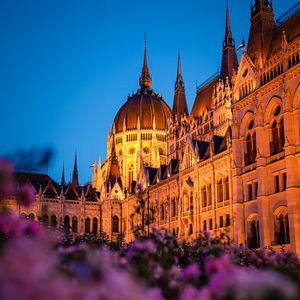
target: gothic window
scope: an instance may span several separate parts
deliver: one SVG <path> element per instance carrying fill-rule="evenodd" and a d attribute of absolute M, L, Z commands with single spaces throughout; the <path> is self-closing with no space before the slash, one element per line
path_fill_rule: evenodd
<path fill-rule="evenodd" d="M 77 233 L 78 229 L 78 220 L 76 216 L 73 216 L 72 221 L 72 232 Z"/>
<path fill-rule="evenodd" d="M 64 219 L 64 228 L 66 232 L 69 232 L 70 228 L 70 217 L 69 216 L 65 216 Z"/>
<path fill-rule="evenodd" d="M 211 184 L 208 184 L 207 187 L 207 200 L 208 206 L 211 206 L 212 204 L 212 189 Z"/>
<path fill-rule="evenodd" d="M 282 178 L 282 189 L 280 190 L 285 191 L 286 190 L 287 178 L 286 173 L 283 173 L 281 174 Z"/>
<path fill-rule="evenodd" d="M 259 221 L 255 219 L 251 219 L 248 223 L 249 228 L 248 229 L 248 244 L 249 248 L 254 249 L 258 248 L 260 247 L 259 234 Z"/>
<path fill-rule="evenodd" d="M 51 226 L 51 227 L 55 228 L 57 225 L 57 219 L 55 215 L 52 215 L 50 220 Z"/>
<path fill-rule="evenodd" d="M 223 200 L 223 187 L 222 180 L 219 180 L 217 183 L 218 198 L 218 202 L 222 202 Z"/>
<path fill-rule="evenodd" d="M 175 199 L 172 199 L 171 202 L 171 215 L 173 218 L 176 214 L 176 206 Z"/>
<path fill-rule="evenodd" d="M 119 232 L 119 218 L 116 216 L 114 216 L 112 220 L 112 232 L 117 233 Z"/>
<path fill-rule="evenodd" d="M 227 227 L 230 226 L 230 215 L 228 214 L 226 214 L 225 226 Z"/>
<path fill-rule="evenodd" d="M 222 228 L 224 227 L 224 222 L 222 214 L 220 217 L 219 215 L 219 227 Z"/>
<path fill-rule="evenodd" d="M 164 220 L 165 218 L 165 209 L 164 204 L 161 204 L 160 207 L 160 220 Z"/>
<path fill-rule="evenodd" d="M 207 207 L 207 191 L 205 185 L 203 188 L 202 186 L 201 193 L 202 203 L 202 207 Z"/>
<path fill-rule="evenodd" d="M 34 221 L 34 214 L 32 213 L 30 213 L 28 217 L 30 219 L 28 220 Z"/>
<path fill-rule="evenodd" d="M 289 228 L 288 215 L 286 211 L 285 211 L 276 216 L 275 217 L 275 242 L 280 245 L 282 244 L 286 244 L 290 243 Z"/>
<path fill-rule="evenodd" d="M 256 133 L 254 128 L 254 124 L 253 120 L 251 120 L 248 126 L 248 132 L 246 136 L 245 155 L 244 157 L 245 163 L 246 166 L 255 162 L 256 158 L 257 151 L 256 140 Z"/>
<path fill-rule="evenodd" d="M 85 233 L 90 233 L 90 225 L 91 221 L 89 217 L 88 216 L 85 220 Z"/>
<path fill-rule="evenodd" d="M 211 217 L 209 220 L 209 230 L 212 230 L 213 228 L 213 220 Z"/>
<path fill-rule="evenodd" d="M 275 175 L 274 178 L 274 192 L 277 193 L 280 191 L 279 182 L 279 175 Z"/>
<path fill-rule="evenodd" d="M 252 188 L 252 184 L 247 184 L 247 200 L 249 201 L 253 199 Z"/>
<path fill-rule="evenodd" d="M 26 214 L 25 213 L 21 213 L 20 215 L 20 219 L 26 219 Z"/>
<path fill-rule="evenodd" d="M 44 214 L 42 218 L 42 221 L 45 226 L 48 226 L 49 220 L 49 218 L 47 214 Z"/>
<path fill-rule="evenodd" d="M 256 182 L 253 182 L 253 199 L 256 199 L 257 198 L 258 188 L 258 182 L 254 181 Z"/>
<path fill-rule="evenodd" d="M 203 230 L 207 230 L 207 222 L 205 219 L 203 222 Z"/>
<path fill-rule="evenodd" d="M 97 218 L 93 218 L 92 228 L 92 232 L 95 233 L 99 232 L 98 231 L 98 222 Z"/>
<path fill-rule="evenodd" d="M 191 192 L 190 195 L 190 209 L 192 212 L 193 208 L 193 192 Z"/>
<path fill-rule="evenodd" d="M 275 108 L 274 113 L 274 121 L 272 122 L 271 129 L 271 137 L 270 150 L 270 154 L 273 155 L 283 151 L 284 147 L 285 140 L 284 125 L 284 121 L 282 117 L 280 117 L 281 109 L 279 105 Z"/>
<path fill-rule="evenodd" d="M 225 200 L 229 200 L 229 180 L 227 176 L 224 181 L 224 192 Z"/>

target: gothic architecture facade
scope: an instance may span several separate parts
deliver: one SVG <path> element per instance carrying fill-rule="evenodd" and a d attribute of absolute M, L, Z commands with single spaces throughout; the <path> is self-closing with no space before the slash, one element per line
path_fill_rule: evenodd
<path fill-rule="evenodd" d="M 103 230 L 115 241 L 121 233 L 127 242 L 133 239 L 133 229 L 140 226 L 147 231 L 154 227 L 168 230 L 182 240 L 192 240 L 205 230 L 209 230 L 215 234 L 226 232 L 236 244 L 243 244 L 253 248 L 261 248 L 271 246 L 275 249 L 282 245 L 300 254 L 300 66 L 299 62 L 300 48 L 300 1 L 280 18 L 275 21 L 272 0 L 255 0 L 251 7 L 251 24 L 247 47 L 244 42 L 240 46 L 242 54 L 238 64 L 235 41 L 231 30 L 229 12 L 227 7 L 221 69 L 198 88 L 192 109 L 189 114 L 186 100 L 184 84 L 179 56 L 172 110 L 160 95 L 152 89 L 152 83 L 145 46 L 143 67 L 137 92 L 130 96 L 117 113 L 107 139 L 107 157 L 103 164 L 99 161 L 93 165 L 92 184 L 81 188 L 76 181 L 77 169 L 73 173 L 73 182 L 66 187 L 64 179 L 60 185 L 49 182 L 42 188 L 35 187 L 37 198 L 31 217 L 46 219 L 51 224 L 64 223 L 78 233 Z M 30 211 L 18 207 L 18 212 L 29 216 Z"/>

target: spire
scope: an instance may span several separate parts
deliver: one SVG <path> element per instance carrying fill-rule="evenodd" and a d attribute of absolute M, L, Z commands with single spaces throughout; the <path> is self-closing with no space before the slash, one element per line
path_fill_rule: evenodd
<path fill-rule="evenodd" d="M 62 171 L 61 182 L 61 186 L 65 186 L 65 176 L 64 165 L 63 163 Z"/>
<path fill-rule="evenodd" d="M 233 36 L 231 30 L 230 15 L 229 13 L 228 0 L 227 0 L 226 15 L 225 33 L 224 41 L 223 44 L 223 48 L 230 47 L 235 47 L 235 42 L 233 38 Z"/>
<path fill-rule="evenodd" d="M 185 93 L 184 83 L 182 75 L 181 64 L 180 53 L 178 52 L 177 73 L 177 75 L 175 85 L 175 89 L 173 105 L 172 113 L 173 115 L 173 119 L 175 120 L 177 115 L 177 119 L 180 121 L 181 117 L 184 115 L 188 116 L 188 110 Z"/>
<path fill-rule="evenodd" d="M 77 153 L 75 153 L 74 167 L 72 177 L 72 184 L 74 187 L 75 188 L 79 187 L 78 186 L 78 178 L 77 163 Z"/>
<path fill-rule="evenodd" d="M 175 89 L 180 88 L 184 88 L 184 83 L 182 75 L 181 66 L 180 51 L 178 51 L 178 55 L 177 72 L 177 76 L 175 85 Z"/>
<path fill-rule="evenodd" d="M 226 76 L 230 79 L 232 78 L 233 72 L 233 71 L 238 69 L 238 63 L 235 46 L 235 41 L 231 30 L 230 17 L 228 4 L 228 0 L 227 2 L 226 11 L 225 33 L 223 44 L 223 49 L 222 62 L 220 74 L 220 78 L 224 80 L 226 80 Z"/>
<path fill-rule="evenodd" d="M 145 32 L 144 47 L 144 58 L 142 72 L 141 77 L 140 75 L 140 80 L 139 84 L 141 88 L 148 89 L 152 86 L 152 80 L 149 69 L 148 64 L 147 52 L 146 41 L 146 34 Z"/>

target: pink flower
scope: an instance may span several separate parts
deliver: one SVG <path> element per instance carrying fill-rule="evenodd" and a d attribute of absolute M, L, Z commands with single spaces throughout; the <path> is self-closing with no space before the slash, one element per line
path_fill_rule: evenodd
<path fill-rule="evenodd" d="M 25 207 L 29 207 L 34 200 L 35 200 L 35 195 L 32 186 L 31 186 L 28 184 L 23 184 L 18 190 L 16 194 L 16 200 L 18 204 Z"/>
<path fill-rule="evenodd" d="M 0 199 L 2 199 L 12 194 L 13 190 L 13 168 L 12 164 L 8 161 L 1 159 L 0 160 Z"/>

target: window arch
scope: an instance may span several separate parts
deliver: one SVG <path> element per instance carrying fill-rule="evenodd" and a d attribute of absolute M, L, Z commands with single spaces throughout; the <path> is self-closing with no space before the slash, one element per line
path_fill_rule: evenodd
<path fill-rule="evenodd" d="M 284 123 L 283 118 L 279 118 L 281 119 L 276 119 L 272 122 L 271 129 L 271 137 L 270 150 L 270 154 L 273 155 L 283 151 L 284 147 L 285 140 L 284 129 Z"/>
<path fill-rule="evenodd" d="M 98 231 L 98 220 L 95 216 L 93 219 L 92 227 L 92 231 L 93 233 L 97 233 Z"/>
<path fill-rule="evenodd" d="M 227 176 L 224 180 L 224 197 L 225 195 L 224 199 L 226 200 L 229 200 L 229 179 Z"/>
<path fill-rule="evenodd" d="M 251 250 L 252 249 L 260 248 L 260 243 L 259 226 L 259 222 L 257 218 L 257 216 L 254 217 L 248 220 L 248 246 Z"/>
<path fill-rule="evenodd" d="M 78 229 L 78 218 L 75 216 L 73 216 L 72 221 L 72 232 L 77 233 Z"/>
<path fill-rule="evenodd" d="M 218 197 L 218 202 L 222 202 L 224 200 L 223 197 L 223 186 L 222 179 L 220 179 L 217 183 L 217 191 L 218 195 L 217 199 Z"/>
<path fill-rule="evenodd" d="M 42 223 L 46 226 L 48 226 L 49 222 L 49 218 L 47 214 L 44 214 L 42 218 Z"/>
<path fill-rule="evenodd" d="M 165 208 L 164 204 L 161 204 L 160 207 L 160 220 L 164 220 L 165 218 Z"/>
<path fill-rule="evenodd" d="M 256 132 L 254 128 L 254 123 L 253 119 L 249 119 L 246 131 L 245 148 L 244 158 L 245 164 L 246 166 L 255 162 L 256 160 L 257 151 L 256 138 Z"/>
<path fill-rule="evenodd" d="M 112 232 L 117 233 L 119 232 L 119 220 L 118 216 L 113 216 L 112 221 Z"/>
<path fill-rule="evenodd" d="M 171 201 L 171 217 L 175 217 L 176 213 L 176 203 L 174 197 Z"/>
<path fill-rule="evenodd" d="M 52 215 L 50 219 L 50 221 L 51 227 L 55 228 L 57 225 L 57 219 L 55 215 Z"/>
<path fill-rule="evenodd" d="M 88 216 L 85 220 L 85 233 L 90 233 L 90 227 L 91 221 L 89 217 Z"/>
<path fill-rule="evenodd" d="M 33 213 L 31 213 L 28 215 L 28 219 L 32 221 L 34 221 L 35 218 Z"/>
<path fill-rule="evenodd" d="M 69 216 L 65 216 L 64 219 L 64 228 L 68 233 L 70 230 L 70 217 Z"/>
<path fill-rule="evenodd" d="M 275 236 L 275 243 L 279 245 L 283 244 L 287 244 L 290 243 L 289 224 L 288 214 L 286 208 L 283 208 L 285 209 L 281 209 L 276 215 L 275 213 L 275 222 L 274 226 Z"/>

